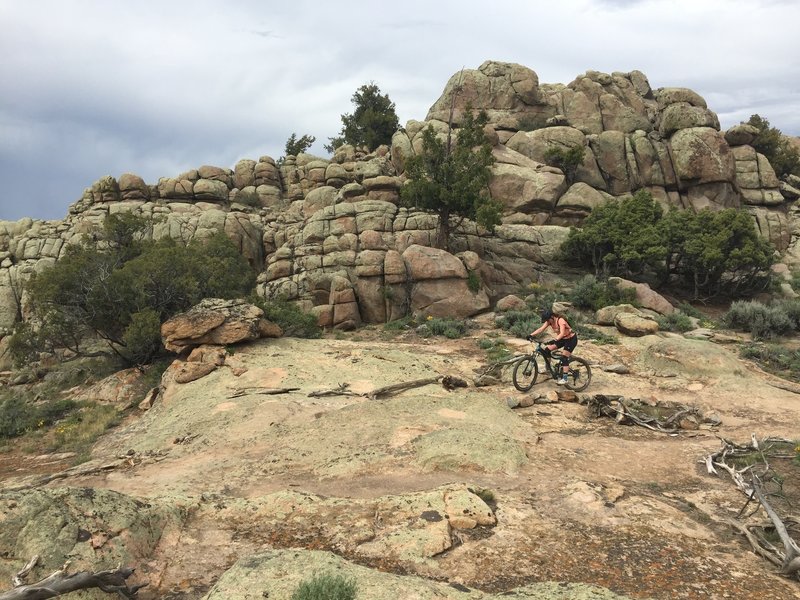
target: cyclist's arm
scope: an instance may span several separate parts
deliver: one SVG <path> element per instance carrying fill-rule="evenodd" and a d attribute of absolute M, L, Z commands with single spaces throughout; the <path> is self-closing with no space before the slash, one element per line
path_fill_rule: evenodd
<path fill-rule="evenodd" d="M 531 337 L 535 337 L 541 333 L 548 327 L 548 323 L 544 323 L 543 325 L 531 333 Z"/>

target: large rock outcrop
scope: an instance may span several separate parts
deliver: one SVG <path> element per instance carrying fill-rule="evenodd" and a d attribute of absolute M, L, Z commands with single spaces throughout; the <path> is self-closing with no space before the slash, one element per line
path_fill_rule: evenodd
<path fill-rule="evenodd" d="M 224 231 L 259 274 L 257 291 L 267 297 L 286 297 L 315 312 L 321 325 L 351 328 L 363 323 L 386 322 L 413 312 L 446 316 L 469 316 L 533 280 L 554 259 L 570 225 L 578 225 L 596 206 L 644 187 L 662 204 L 690 210 L 741 207 L 752 212 L 756 229 L 777 247 L 790 267 L 800 263 L 798 214 L 791 204 L 800 194 L 800 181 L 779 181 L 767 159 L 751 146 L 756 132 L 745 124 L 721 132 L 718 118 L 694 90 L 676 87 L 653 89 L 643 72 L 607 73 L 588 71 L 567 84 L 542 84 L 534 70 L 518 64 L 491 61 L 453 75 L 423 121 L 410 121 L 393 136 L 392 144 L 369 153 L 345 144 L 328 159 L 302 153 L 279 162 L 268 156 L 240 160 L 232 169 L 207 165 L 149 184 L 133 173 L 103 177 L 86 189 L 64 220 L 0 222 L 0 340 L 25 313 L 24 284 L 31 274 L 55 263 L 70 246 L 99 230 L 106 215 L 130 211 L 153 220 L 152 237 L 188 241 Z M 492 234 L 464 221 L 451 241 L 451 252 L 433 251 L 437 217 L 401 205 L 405 161 L 421 150 L 423 129 L 430 127 L 444 139 L 452 105 L 455 133 L 467 106 L 487 111 L 495 161 L 489 192 L 503 207 L 503 222 Z M 546 163 L 548 151 L 582 147 L 585 158 L 570 177 Z M 410 247 L 428 248 L 439 264 L 461 264 L 461 269 L 421 276 L 415 264 L 426 251 Z"/>

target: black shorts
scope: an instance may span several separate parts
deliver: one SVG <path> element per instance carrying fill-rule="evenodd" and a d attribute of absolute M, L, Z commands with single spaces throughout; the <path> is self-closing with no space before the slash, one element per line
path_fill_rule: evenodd
<path fill-rule="evenodd" d="M 563 338 L 559 340 L 554 341 L 557 348 L 561 348 L 566 350 L 572 353 L 577 345 L 578 341 L 578 335 L 574 334 L 571 338 Z"/>

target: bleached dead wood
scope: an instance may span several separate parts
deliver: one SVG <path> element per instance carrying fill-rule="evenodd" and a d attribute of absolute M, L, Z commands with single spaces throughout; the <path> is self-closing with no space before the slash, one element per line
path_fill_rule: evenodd
<path fill-rule="evenodd" d="M 249 395 L 259 394 L 264 395 L 273 395 L 284 394 L 299 390 L 301 388 L 271 388 L 251 387 L 249 388 L 244 388 L 236 390 L 227 396 L 228 399 Z"/>
<path fill-rule="evenodd" d="M 341 383 L 337 388 L 326 390 L 315 391 L 308 394 L 308 397 L 314 397 L 343 396 L 362 396 L 363 394 L 356 393 L 349 389 L 350 384 L 346 383 Z"/>
<path fill-rule="evenodd" d="M 490 374 L 497 374 L 504 367 L 512 365 L 520 360 L 524 359 L 528 355 L 517 355 L 507 359 L 495 362 L 490 365 L 482 372 L 478 376 L 478 378 L 483 377 Z"/>
<path fill-rule="evenodd" d="M 435 376 L 437 377 L 432 377 L 394 384 L 375 389 L 365 395 L 370 399 L 373 400 L 383 397 L 391 396 L 402 392 L 406 390 L 433 384 L 438 382 L 444 378 L 441 376 Z"/>
<path fill-rule="evenodd" d="M 764 490 L 762 478 L 770 472 L 769 458 L 791 458 L 791 455 L 769 454 L 775 444 L 792 445 L 792 441 L 781 438 L 766 438 L 760 442 L 754 433 L 748 444 L 739 445 L 721 438 L 722 448 L 704 459 L 709 474 L 718 474 L 717 468 L 728 473 L 738 489 L 747 496 L 747 502 L 736 517 L 741 517 L 749 503 L 755 500 L 768 516 L 773 529 L 783 544 L 783 551 L 772 544 L 763 533 L 771 527 L 761 524 L 749 525 L 737 520 L 726 520 L 731 526 L 744 535 L 756 553 L 779 567 L 781 574 L 800 579 L 800 546 L 792 537 L 786 522 L 796 524 L 794 517 L 783 519 L 769 502 L 768 495 Z M 749 464 L 738 469 L 730 463 L 738 459 L 752 456 L 755 452 L 759 455 L 761 462 Z M 744 476 L 749 475 L 749 482 Z"/>
<path fill-rule="evenodd" d="M 126 581 L 134 572 L 133 568 L 124 568 L 95 572 L 83 571 L 72 574 L 67 573 L 68 564 L 65 564 L 62 568 L 41 580 L 33 584 L 17 586 L 6 592 L 0 592 L 0 600 L 43 600 L 67 594 L 76 591 L 96 588 L 108 594 L 115 594 L 123 598 L 136 599 L 138 590 L 147 584 L 129 586 Z"/>
<path fill-rule="evenodd" d="M 28 563 L 18 572 L 12 578 L 12 583 L 13 587 L 19 587 L 24 584 L 24 580 L 30 572 L 36 565 L 39 559 L 39 555 L 34 555 Z"/>

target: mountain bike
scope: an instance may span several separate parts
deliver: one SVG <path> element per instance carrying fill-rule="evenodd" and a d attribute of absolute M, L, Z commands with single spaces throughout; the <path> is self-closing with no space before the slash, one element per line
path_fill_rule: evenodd
<path fill-rule="evenodd" d="M 522 392 L 527 392 L 533 387 L 540 373 L 549 375 L 555 380 L 562 375 L 561 355 L 560 350 L 549 351 L 541 342 L 537 342 L 536 348 L 531 353 L 521 356 L 514 366 L 512 380 L 516 389 Z M 576 392 L 585 390 L 590 383 L 592 375 L 590 366 L 588 361 L 580 357 L 573 355 L 569 358 L 566 388 Z"/>

